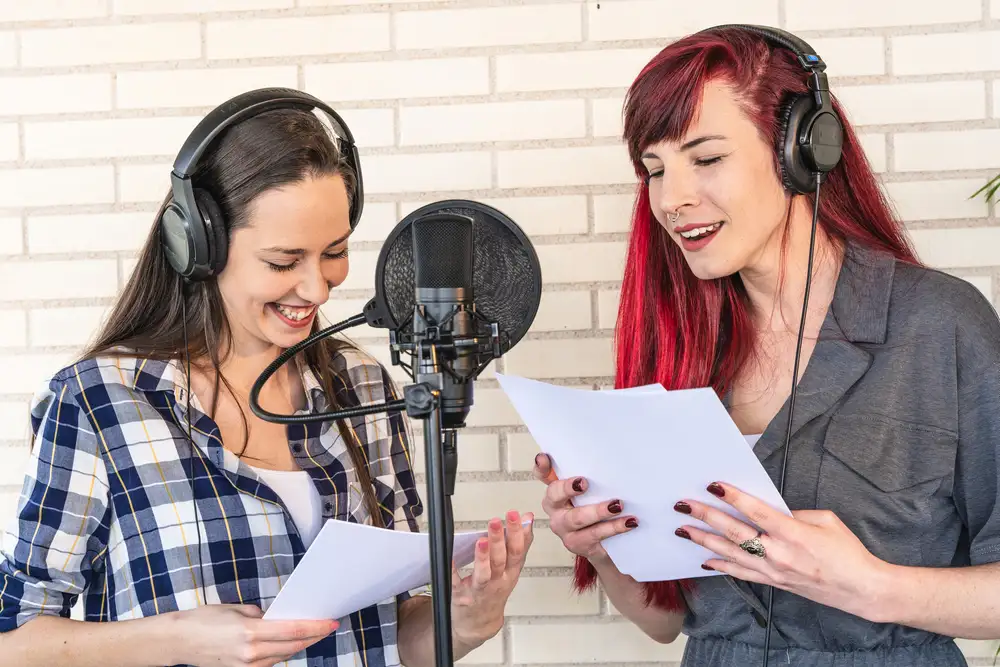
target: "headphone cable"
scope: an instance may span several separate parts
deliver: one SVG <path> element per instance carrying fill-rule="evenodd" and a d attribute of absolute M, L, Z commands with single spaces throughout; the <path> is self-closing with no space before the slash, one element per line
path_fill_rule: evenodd
<path fill-rule="evenodd" d="M 194 518 L 198 537 L 196 547 L 202 591 L 204 603 L 208 605 L 201 548 L 202 542 L 194 480 L 194 449 L 195 445 L 192 434 L 191 393 L 191 362 L 188 335 L 186 303 L 189 290 L 183 289 L 181 303 L 183 336 L 185 352 L 186 368 L 186 413 L 188 448 L 188 460 L 190 471 L 187 476 L 191 493 Z"/>
<path fill-rule="evenodd" d="M 783 497 L 788 454 L 793 423 L 795 401 L 798 385 L 798 379 L 801 351 L 806 323 L 813 268 L 816 237 L 819 213 L 820 189 L 823 179 L 822 173 L 815 173 L 815 190 L 813 216 L 812 220 L 806 278 L 804 290 L 803 301 L 793 367 L 792 385 L 789 400 L 789 407 L 784 447 L 778 487 L 779 495 Z M 768 598 L 763 657 L 763 667 L 768 667 L 769 652 L 772 623 L 772 615 L 774 604 L 774 586 L 768 586 Z"/>

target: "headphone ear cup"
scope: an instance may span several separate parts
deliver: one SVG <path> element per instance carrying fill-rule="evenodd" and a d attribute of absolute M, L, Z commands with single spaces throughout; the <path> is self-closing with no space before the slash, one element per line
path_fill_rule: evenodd
<path fill-rule="evenodd" d="M 814 172 L 807 166 L 803 152 L 799 142 L 799 135 L 804 124 L 808 122 L 813 109 L 813 100 L 807 95 L 798 95 L 783 106 L 780 114 L 779 161 L 782 182 L 785 188 L 794 194 L 812 194 L 814 187 Z"/>
<path fill-rule="evenodd" d="M 165 206 L 158 220 L 161 245 L 165 256 L 172 269 L 183 277 L 188 277 L 194 264 L 195 243 L 189 230 L 190 225 L 180 206 L 171 198 Z"/>
<path fill-rule="evenodd" d="M 220 206 L 207 190 L 195 189 L 194 193 L 199 208 L 199 212 L 204 231 L 204 236 L 207 242 L 206 253 L 203 257 L 204 277 L 217 276 L 225 266 L 228 254 L 228 236 Z"/>

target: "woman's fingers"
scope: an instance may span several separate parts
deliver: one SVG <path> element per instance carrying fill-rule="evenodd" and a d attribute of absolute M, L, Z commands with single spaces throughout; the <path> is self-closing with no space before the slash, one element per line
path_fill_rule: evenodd
<path fill-rule="evenodd" d="M 631 531 L 638 527 L 638 520 L 634 517 L 623 517 L 610 521 L 604 521 L 582 530 L 570 534 L 566 539 L 566 545 L 573 553 L 586 553 L 591 551 L 595 545 L 606 539 L 615 535 Z"/>
<path fill-rule="evenodd" d="M 540 481 L 546 484 L 550 484 L 558 479 L 551 465 L 551 459 L 547 454 L 541 453 L 535 456 L 535 464 L 533 470 L 534 476 Z"/>

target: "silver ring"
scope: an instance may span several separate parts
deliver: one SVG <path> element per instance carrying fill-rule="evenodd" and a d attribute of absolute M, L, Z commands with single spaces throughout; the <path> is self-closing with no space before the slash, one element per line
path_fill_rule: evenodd
<path fill-rule="evenodd" d="M 758 535 L 739 544 L 739 547 L 743 550 L 752 555 L 762 558 L 766 558 L 766 550 L 760 539 L 762 533 L 758 531 Z"/>
<path fill-rule="evenodd" d="M 679 212 L 675 212 L 673 213 L 669 213 L 668 216 L 668 221 L 672 224 L 676 223 L 679 218 Z"/>

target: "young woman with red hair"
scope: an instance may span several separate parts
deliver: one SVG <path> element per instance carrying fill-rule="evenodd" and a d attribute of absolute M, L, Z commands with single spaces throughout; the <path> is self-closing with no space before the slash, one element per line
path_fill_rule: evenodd
<path fill-rule="evenodd" d="M 968 283 L 919 264 L 840 105 L 830 97 L 843 125 L 842 157 L 823 182 L 789 447 L 784 445 L 816 197 L 789 188 L 782 165 L 785 104 L 790 95 L 806 93 L 810 75 L 794 54 L 751 30 L 721 25 L 674 42 L 652 59 L 629 88 L 624 109 L 624 139 L 640 182 L 635 203 L 616 334 L 617 387 L 632 387 L 657 382 L 669 390 L 712 386 L 742 432 L 758 438 L 753 450 L 777 485 L 784 469 L 784 493 L 792 518 L 719 479 L 707 489 L 753 521 L 752 525 L 689 498 L 669 498 L 665 510 L 688 515 L 676 538 L 693 540 L 715 555 L 702 566 L 714 573 L 701 579 L 640 584 L 617 570 L 600 541 L 640 527 L 625 498 L 597 505 L 574 505 L 573 499 L 588 488 L 586 478 L 557 479 L 546 454 L 537 456 L 535 474 L 548 485 L 543 503 L 553 531 L 576 556 L 576 585 L 583 590 L 600 581 L 614 606 L 652 638 L 666 643 L 687 634 L 684 667 L 760 665 L 768 644 L 770 665 L 903 667 L 966 665 L 954 638 L 1000 638 L 1000 455 L 1000 321 L 986 298 Z M 771 632 L 764 643 L 769 587 L 773 597 Z"/>

